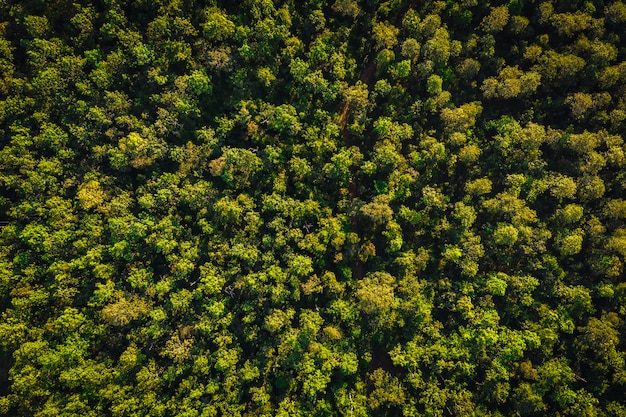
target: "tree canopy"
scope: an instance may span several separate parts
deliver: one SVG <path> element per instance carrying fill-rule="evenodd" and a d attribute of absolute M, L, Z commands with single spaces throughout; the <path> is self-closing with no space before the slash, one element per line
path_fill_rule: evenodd
<path fill-rule="evenodd" d="M 626 416 L 626 144 L 626 3 L 619 0 L 372 1 L 368 0 L 120 1 L 0 1 L 0 416 L 234 416 Z"/>

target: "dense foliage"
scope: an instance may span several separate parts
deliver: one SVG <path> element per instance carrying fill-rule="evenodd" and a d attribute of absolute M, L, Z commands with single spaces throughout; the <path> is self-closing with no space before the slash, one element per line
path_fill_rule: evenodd
<path fill-rule="evenodd" d="M 405 0 L 258 0 L 197 2 L 193 0 L 2 0 L 0 10 L 0 413 L 9 416 L 569 416 L 626 417 L 626 222 L 626 3 L 612 0 L 409 1 Z"/>

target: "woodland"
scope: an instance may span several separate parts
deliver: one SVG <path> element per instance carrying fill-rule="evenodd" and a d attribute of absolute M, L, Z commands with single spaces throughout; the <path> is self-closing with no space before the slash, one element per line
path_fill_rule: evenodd
<path fill-rule="evenodd" d="M 509 416 L 626 417 L 626 2 L 617 0 L 240 0 L 0 0 L 0 414 L 9 417 L 133 417 Z"/>

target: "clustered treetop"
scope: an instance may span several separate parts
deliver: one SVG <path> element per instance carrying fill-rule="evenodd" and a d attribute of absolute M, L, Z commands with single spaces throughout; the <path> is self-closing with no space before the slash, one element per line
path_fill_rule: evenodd
<path fill-rule="evenodd" d="M 260 0 L 226 1 L 160 0 L 44 1 L 0 1 L 0 416 L 187 416 L 553 416 L 624 417 L 626 384 L 626 145 L 626 3 L 618 0 L 498 0 L 488 1 Z"/>

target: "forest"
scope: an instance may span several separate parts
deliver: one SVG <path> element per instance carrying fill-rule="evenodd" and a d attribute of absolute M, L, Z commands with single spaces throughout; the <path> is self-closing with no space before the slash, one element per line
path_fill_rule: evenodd
<path fill-rule="evenodd" d="M 614 0 L 92 0 L 0 0 L 0 414 L 9 417 L 202 417 L 531 416 L 626 417 L 626 1 Z"/>

